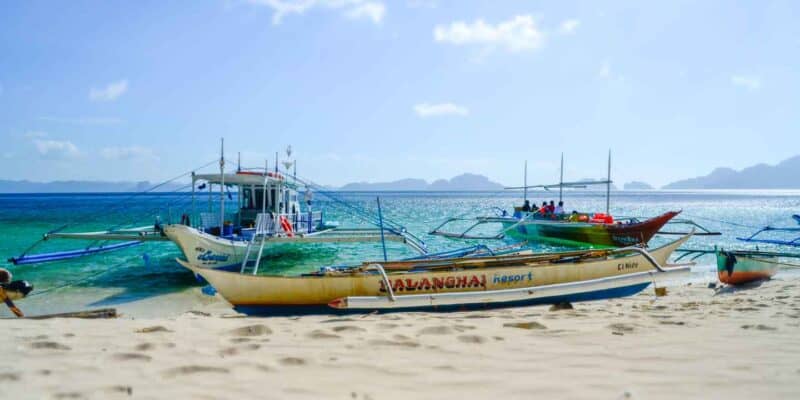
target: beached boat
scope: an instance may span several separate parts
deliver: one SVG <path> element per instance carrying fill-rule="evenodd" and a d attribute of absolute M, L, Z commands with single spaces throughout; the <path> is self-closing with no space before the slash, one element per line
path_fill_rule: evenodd
<path fill-rule="evenodd" d="M 770 279 L 779 269 L 782 263 L 779 260 L 779 254 L 767 252 L 753 251 L 733 251 L 717 250 L 716 253 L 718 277 L 720 282 L 733 285 L 737 285 L 762 280 Z"/>
<path fill-rule="evenodd" d="M 787 259 L 800 259 L 800 253 L 795 253 L 755 250 L 727 250 L 715 248 L 713 249 L 679 249 L 675 251 L 680 254 L 675 261 L 680 261 L 684 259 L 693 261 L 705 255 L 714 255 L 716 260 L 718 278 L 720 282 L 732 285 L 736 285 L 769 279 L 777 273 L 781 267 L 800 267 L 800 264 L 788 262 Z"/>
<path fill-rule="evenodd" d="M 429 234 L 458 239 L 502 239 L 509 237 L 514 239 L 568 246 L 601 248 L 606 247 L 621 247 L 639 244 L 645 244 L 681 211 L 669 211 L 657 216 L 645 219 L 632 217 L 615 218 L 609 213 L 611 180 L 610 173 L 610 153 L 607 179 L 572 182 L 563 182 L 563 153 L 561 163 L 561 178 L 558 184 L 540 185 L 527 185 L 527 162 L 524 186 L 505 188 L 511 190 L 523 190 L 523 202 L 528 205 L 528 189 L 559 190 L 559 202 L 563 201 L 563 188 L 583 188 L 593 185 L 606 185 L 606 212 L 583 213 L 575 211 L 558 213 L 530 210 L 526 207 L 515 207 L 514 211 L 499 210 L 498 215 L 473 218 L 451 217 L 429 232 Z M 502 228 L 498 232 L 487 235 L 471 233 L 480 227 L 489 224 L 498 225 Z M 466 222 L 470 224 L 460 232 L 449 232 L 445 226 Z"/>
<path fill-rule="evenodd" d="M 256 275 L 205 269 L 193 263 L 177 260 L 181 264 L 203 277 L 237 310 L 246 314 L 267 315 L 340 312 L 373 309 L 414 310 L 445 310 L 501 307 L 592 300 L 632 295 L 644 289 L 658 276 L 674 272 L 686 272 L 688 267 L 665 268 L 667 257 L 686 240 L 687 236 L 654 250 L 650 253 L 640 248 L 585 250 L 546 254 L 366 263 L 348 268 L 325 268 L 317 272 L 296 276 Z"/>
<path fill-rule="evenodd" d="M 183 212 L 179 221 L 162 222 L 157 216 L 153 225 L 122 228 L 118 226 L 104 231 L 70 232 L 71 225 L 67 224 L 45 233 L 40 241 L 29 247 L 23 254 L 8 259 L 13 264 L 31 264 L 64 260 L 124 249 L 147 242 L 171 241 L 176 244 L 185 257 L 203 268 L 228 269 L 237 270 L 254 261 L 252 257 L 261 256 L 265 247 L 303 245 L 311 243 L 376 242 L 402 242 L 423 255 L 427 253 L 426 244 L 399 224 L 339 199 L 310 182 L 299 178 L 288 171 L 294 161 L 282 161 L 287 170 L 281 172 L 278 168 L 279 162 L 276 155 L 275 168 L 246 169 L 238 165 L 234 172 L 226 172 L 223 150 L 219 160 L 219 173 L 196 174 L 193 170 L 190 174 L 191 203 Z M 341 206 L 346 213 L 374 226 L 374 228 L 340 228 L 336 222 L 326 221 L 323 211 L 312 207 L 312 188 L 330 199 L 331 206 Z M 40 253 L 31 253 L 37 245 L 53 239 L 67 239 L 80 240 L 90 244 L 77 249 Z M 207 207 L 198 200 L 196 191 L 207 189 Z M 175 209 L 166 210 L 171 216 Z M 286 158 L 292 155 L 289 147 Z M 249 251 L 256 246 L 258 251 Z"/>

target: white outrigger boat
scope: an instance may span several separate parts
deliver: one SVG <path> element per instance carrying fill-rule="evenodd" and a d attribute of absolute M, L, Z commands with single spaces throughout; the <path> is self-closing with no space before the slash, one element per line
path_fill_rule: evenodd
<path fill-rule="evenodd" d="M 191 173 L 191 211 L 183 214 L 179 223 L 162 224 L 157 220 L 154 225 L 139 227 L 90 232 L 65 232 L 66 225 L 43 235 L 42 241 L 54 239 L 72 239 L 90 241 L 95 244 L 80 249 L 37 254 L 27 254 L 34 246 L 20 256 L 8 259 L 15 264 L 30 264 L 68 259 L 121 249 L 152 241 L 171 241 L 177 245 L 186 259 L 201 268 L 238 270 L 252 264 L 263 256 L 265 247 L 290 244 L 401 241 L 421 254 L 427 254 L 426 244 L 397 223 L 384 219 L 382 215 L 376 216 L 347 203 L 346 210 L 377 228 L 340 228 L 337 223 L 326 221 L 323 212 L 311 208 L 311 188 L 316 185 L 298 179 L 295 174 L 278 172 L 276 155 L 275 168 L 243 169 L 240 164 L 234 172 L 225 172 L 224 151 L 219 161 L 221 172 L 206 174 Z M 206 211 L 198 212 L 197 188 L 208 189 L 208 205 Z M 305 190 L 305 205 L 298 200 L 301 188 Z M 294 161 L 283 161 L 287 171 Z M 226 205 L 234 211 L 226 214 Z M 291 156 L 291 148 L 287 148 L 287 156 Z"/>

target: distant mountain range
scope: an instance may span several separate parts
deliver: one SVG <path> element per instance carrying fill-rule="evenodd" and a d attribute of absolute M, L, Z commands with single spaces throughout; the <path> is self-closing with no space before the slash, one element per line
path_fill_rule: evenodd
<path fill-rule="evenodd" d="M 655 188 L 649 184 L 644 182 L 638 181 L 633 181 L 631 182 L 625 183 L 623 187 L 624 190 L 651 190 Z"/>
<path fill-rule="evenodd" d="M 127 192 L 140 192 L 149 189 L 156 184 L 147 181 L 135 182 L 116 182 L 94 181 L 64 181 L 42 182 L 0 180 L 0 193 L 92 193 Z M 186 185 L 184 184 L 167 184 L 158 188 L 155 192 L 168 192 L 175 191 Z"/>
<path fill-rule="evenodd" d="M 443 179 L 437 180 L 430 183 L 422 179 L 404 179 L 390 182 L 370 183 L 366 182 L 350 183 L 339 188 L 339 190 L 346 191 L 489 191 L 502 190 L 504 185 L 492 181 L 488 178 L 482 175 L 466 173 L 449 179 Z"/>
<path fill-rule="evenodd" d="M 674 182 L 662 187 L 662 189 L 800 189 L 800 155 L 783 161 L 773 166 L 765 164 L 760 164 L 737 171 L 730 168 L 717 168 L 708 175 Z"/>

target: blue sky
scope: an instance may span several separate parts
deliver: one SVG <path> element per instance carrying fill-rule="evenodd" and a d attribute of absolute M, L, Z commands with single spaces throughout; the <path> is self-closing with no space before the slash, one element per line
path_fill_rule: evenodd
<path fill-rule="evenodd" d="M 45 181 L 61 179 L 158 180 L 176 175 L 213 158 L 223 136 L 231 160 L 239 150 L 246 164 L 258 166 L 291 143 L 301 174 L 327 184 L 419 177 L 428 179 L 447 178 L 463 172 L 481 173 L 508 185 L 521 182 L 523 160 L 528 159 L 530 183 L 556 181 L 560 152 L 566 153 L 566 178 L 603 177 L 607 149 L 614 152 L 613 176 L 616 181 L 644 180 L 658 185 L 707 173 L 716 166 L 740 168 L 761 162 L 773 164 L 800 152 L 800 62 L 800 3 L 789 1 L 726 1 L 614 2 L 305 0 L 300 2 L 261 0 L 208 0 L 204 1 L 75 1 L 68 7 L 40 1 L 5 1 L 0 6 L 0 178 Z"/>

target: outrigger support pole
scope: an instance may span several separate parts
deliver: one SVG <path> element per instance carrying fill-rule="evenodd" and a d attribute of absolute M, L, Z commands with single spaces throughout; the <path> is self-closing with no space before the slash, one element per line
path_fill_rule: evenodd
<path fill-rule="evenodd" d="M 220 227 L 220 236 L 223 236 L 224 223 L 225 215 L 225 192 L 224 169 L 225 165 L 224 152 L 224 138 L 222 138 L 221 141 L 220 167 Z"/>
<path fill-rule="evenodd" d="M 563 185 L 564 165 L 564 154 L 562 151 L 561 156 L 560 172 L 559 189 L 559 201 L 560 203 L 563 199 Z"/>
<path fill-rule="evenodd" d="M 527 185 L 528 187 L 527 180 L 528 169 L 527 166 L 527 160 L 525 160 L 524 169 L 524 196 L 523 194 L 524 199 L 522 200 L 527 201 Z"/>

